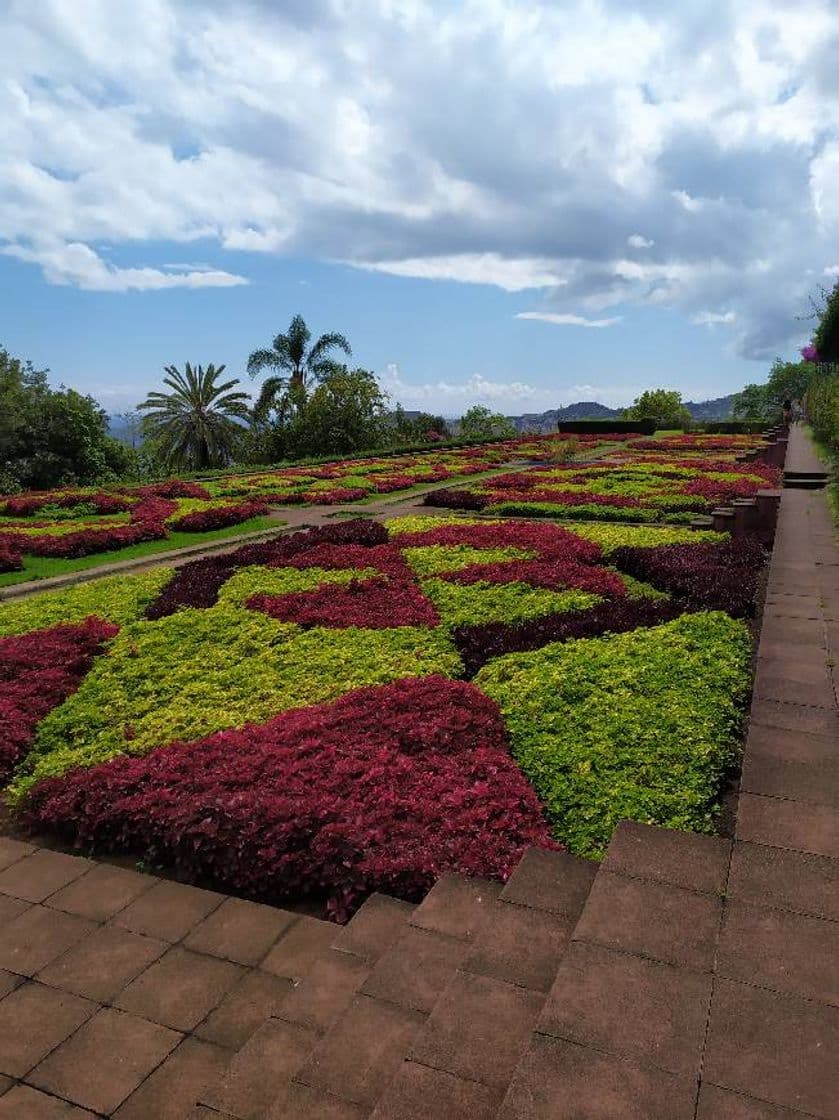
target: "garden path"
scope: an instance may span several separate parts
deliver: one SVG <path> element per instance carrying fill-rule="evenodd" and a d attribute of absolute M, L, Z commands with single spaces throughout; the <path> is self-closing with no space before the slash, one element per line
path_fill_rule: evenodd
<path fill-rule="evenodd" d="M 599 867 L 563 853 L 528 852 L 506 886 L 446 875 L 418 907 L 374 895 L 344 927 L 13 840 L 0 841 L 0 1120 L 366 1120 L 771 1120 L 839 1120 L 839 705 L 839 553 L 822 491 L 784 490 L 770 574 L 734 841 L 623 823 Z M 806 435 L 794 428 L 789 455 L 804 455 Z"/>

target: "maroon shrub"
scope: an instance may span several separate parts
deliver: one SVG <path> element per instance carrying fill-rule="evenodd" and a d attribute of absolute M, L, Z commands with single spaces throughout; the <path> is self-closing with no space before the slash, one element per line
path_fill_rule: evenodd
<path fill-rule="evenodd" d="M 174 531 L 193 532 L 205 532 L 228 527 L 268 513 L 268 504 L 260 499 L 242 503 L 195 511 L 169 521 L 169 528 Z"/>
<path fill-rule="evenodd" d="M 433 605 L 412 582 L 385 578 L 354 580 L 344 586 L 327 584 L 311 591 L 276 596 L 268 595 L 253 595 L 246 603 L 248 608 L 265 613 L 274 618 L 306 627 L 318 626 L 336 628 L 358 627 L 368 629 L 381 629 L 409 626 L 437 626 L 439 617 Z"/>
<path fill-rule="evenodd" d="M 163 482 L 148 484 L 138 488 L 135 492 L 143 495 L 170 498 L 185 498 L 210 499 L 212 495 L 205 487 L 195 482 L 172 479 Z"/>
<path fill-rule="evenodd" d="M 672 619 L 682 612 L 682 608 L 669 601 L 644 599 L 626 599 L 600 604 L 582 611 L 553 614 L 510 624 L 500 622 L 459 626 L 453 632 L 453 639 L 464 664 L 466 677 L 471 678 L 490 660 L 504 654 L 536 650 L 550 643 L 601 635 L 608 632 L 617 633 L 658 624 Z"/>
<path fill-rule="evenodd" d="M 103 642 L 117 634 L 119 627 L 91 616 L 79 625 L 62 625 L 17 636 L 0 638 L 0 775 L 6 779 L 31 744 L 38 724 L 43 717 L 75 690 L 90 667 Z"/>
<path fill-rule="evenodd" d="M 122 757 L 37 784 L 22 818 L 33 830 L 48 828 L 81 847 L 132 853 L 179 868 L 182 874 L 273 902 L 310 896 L 325 900 L 332 917 L 343 921 L 369 893 L 376 890 L 417 901 L 443 872 L 453 872 L 505 880 L 529 846 L 555 848 L 536 796 L 509 755 L 505 728 L 497 705 L 472 685 L 435 676 L 357 690 L 331 703 L 284 713 L 266 723 L 218 733 L 199 741 L 167 745 L 142 758 Z"/>
<path fill-rule="evenodd" d="M 322 546 L 346 547 L 363 546 L 374 552 L 376 546 L 386 544 L 389 535 L 383 525 L 368 519 L 352 519 L 341 523 L 279 536 L 272 540 L 245 545 L 231 553 L 194 561 L 180 567 L 154 601 L 146 608 L 145 615 L 148 619 L 157 619 L 168 615 L 182 607 L 208 608 L 215 605 L 221 587 L 237 568 L 249 565 L 284 566 L 292 564 L 295 557 Z M 305 563 L 298 566 L 311 566 Z"/>
<path fill-rule="evenodd" d="M 695 544 L 668 545 L 651 548 L 620 547 L 612 554 L 613 561 L 619 569 L 660 589 L 667 591 L 689 608 L 723 610 L 735 617 L 749 617 L 755 613 L 759 574 L 766 561 L 766 553 L 755 538 L 738 538 L 718 544 L 703 542 Z"/>
<path fill-rule="evenodd" d="M 486 507 L 491 501 L 490 496 L 461 488 L 443 488 L 438 490 L 432 491 L 425 495 L 422 501 L 423 505 L 427 506 L 479 511 Z"/>
<path fill-rule="evenodd" d="M 0 536 L 0 573 L 19 571 L 23 569 L 23 563 L 22 556 L 17 543 Z"/>

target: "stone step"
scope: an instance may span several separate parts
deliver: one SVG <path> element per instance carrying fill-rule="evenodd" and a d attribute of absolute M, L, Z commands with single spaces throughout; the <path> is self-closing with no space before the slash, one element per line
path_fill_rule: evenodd
<path fill-rule="evenodd" d="M 497 1109 L 541 1010 L 595 874 L 596 866 L 563 853 L 532 850 L 525 856 L 505 887 L 495 882 L 444 874 L 417 908 L 381 895 L 372 896 L 344 928 L 332 927 L 329 938 L 319 925 L 310 927 L 313 949 L 304 963 L 299 943 L 284 955 L 281 941 L 263 964 L 276 976 L 295 983 L 236 1054 L 225 1073 L 198 1101 L 201 1108 L 237 1120 L 353 1120 L 435 1116 L 479 1118 Z"/>
<path fill-rule="evenodd" d="M 211 1116 L 219 1114 L 237 1120 L 260 1120 L 282 1114 L 286 1097 L 294 1116 L 331 1116 L 316 1090 L 301 1084 L 291 1093 L 293 1080 L 326 1033 L 347 1010 L 375 964 L 395 940 L 415 908 L 409 904 L 381 895 L 372 895 L 344 927 L 306 917 L 297 925 L 298 937 L 292 937 L 294 929 L 276 945 L 252 979 L 264 983 L 269 980 L 286 985 L 281 998 L 270 1005 L 263 1001 L 258 1024 L 250 1017 L 248 1036 L 226 1039 L 240 1047 L 221 1077 L 203 1094 L 199 1105 Z"/>
<path fill-rule="evenodd" d="M 798 489 L 817 490 L 825 488 L 829 480 L 829 473 L 819 470 L 784 470 L 782 486 L 786 489 Z"/>
<path fill-rule="evenodd" d="M 531 849 L 486 911 L 479 929 L 474 932 L 469 948 L 441 994 L 372 1115 L 372 1120 L 422 1120 L 428 1116 L 451 1120 L 481 1120 L 493 1116 L 526 1047 L 597 869 L 593 864 L 565 854 Z"/>
<path fill-rule="evenodd" d="M 711 989 L 712 971 L 721 918 L 722 896 L 732 847 L 727 841 L 624 822 L 617 829 L 592 886 L 526 1050 L 497 1114 L 499 1120 L 543 1120 L 568 1114 L 586 1120 L 692 1120 Z"/>

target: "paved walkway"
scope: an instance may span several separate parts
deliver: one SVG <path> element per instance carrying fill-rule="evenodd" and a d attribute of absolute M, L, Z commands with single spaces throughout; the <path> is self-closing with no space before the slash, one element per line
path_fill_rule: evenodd
<path fill-rule="evenodd" d="M 373 895 L 346 928 L 7 839 L 0 844 L 0 1120 L 489 1120 L 839 1120 L 839 715 L 836 668 L 839 657 L 839 558 L 822 491 L 785 490 L 772 562 L 734 842 L 623 823 L 600 867 L 561 853 L 529 852 L 505 886 L 446 875 L 418 907 Z M 793 431 L 790 455 L 806 455 L 803 432 Z"/>

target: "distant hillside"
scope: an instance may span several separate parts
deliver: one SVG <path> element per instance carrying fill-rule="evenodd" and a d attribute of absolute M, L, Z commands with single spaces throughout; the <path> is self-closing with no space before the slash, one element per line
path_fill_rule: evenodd
<path fill-rule="evenodd" d="M 539 414 L 525 414 L 508 418 L 515 426 L 517 431 L 551 432 L 556 430 L 558 422 L 563 421 L 590 419 L 619 419 L 623 410 L 610 408 L 598 402 L 588 401 L 576 402 L 562 408 L 549 410 Z M 699 402 L 684 402 L 695 420 L 720 420 L 730 418 L 733 394 L 725 397 Z"/>

